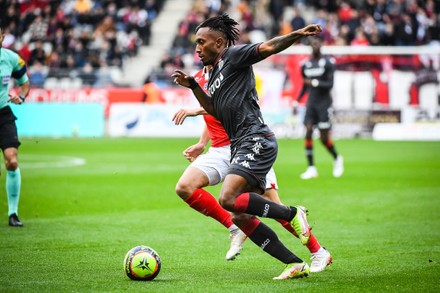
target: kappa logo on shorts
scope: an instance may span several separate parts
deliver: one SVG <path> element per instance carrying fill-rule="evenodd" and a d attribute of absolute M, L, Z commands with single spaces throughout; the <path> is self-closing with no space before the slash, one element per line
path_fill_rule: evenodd
<path fill-rule="evenodd" d="M 260 149 L 264 148 L 263 147 L 261 143 L 258 142 L 254 144 L 252 148 L 252 151 L 256 154 L 260 154 Z"/>
<path fill-rule="evenodd" d="M 231 165 L 240 165 L 246 168 L 251 169 L 251 167 L 248 161 L 246 160 L 241 160 L 240 157 L 236 157 L 231 160 Z"/>
<path fill-rule="evenodd" d="M 249 160 L 255 161 L 255 157 L 254 154 L 250 153 L 246 154 L 245 157 Z"/>
<path fill-rule="evenodd" d="M 239 165 L 243 165 L 242 166 L 247 168 L 250 169 L 250 165 L 248 161 L 245 160 L 241 162 L 240 161 Z"/>

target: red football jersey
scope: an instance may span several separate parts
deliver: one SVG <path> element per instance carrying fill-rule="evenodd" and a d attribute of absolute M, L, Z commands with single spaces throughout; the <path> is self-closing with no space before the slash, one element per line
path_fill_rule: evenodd
<path fill-rule="evenodd" d="M 229 138 L 222 125 L 220 121 L 219 121 L 211 115 L 207 114 L 202 116 L 203 117 L 207 126 L 208 133 L 211 140 L 211 147 L 221 147 L 230 144 Z M 208 73 L 205 73 L 203 69 L 194 75 L 195 79 L 203 89 L 207 92 L 208 78 Z"/>

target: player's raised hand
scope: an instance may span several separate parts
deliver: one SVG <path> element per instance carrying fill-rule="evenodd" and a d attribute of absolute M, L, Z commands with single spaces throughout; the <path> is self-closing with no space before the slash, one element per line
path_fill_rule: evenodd
<path fill-rule="evenodd" d="M 188 88 L 190 87 L 190 83 L 189 80 L 190 78 L 194 79 L 193 77 L 180 70 L 175 70 L 175 73 L 170 76 L 173 78 L 174 78 L 174 83 Z"/>
<path fill-rule="evenodd" d="M 298 34 L 299 33 L 305 36 L 313 36 L 318 35 L 322 32 L 322 28 L 321 25 L 317 24 L 311 24 L 299 30 L 298 29 Z"/>

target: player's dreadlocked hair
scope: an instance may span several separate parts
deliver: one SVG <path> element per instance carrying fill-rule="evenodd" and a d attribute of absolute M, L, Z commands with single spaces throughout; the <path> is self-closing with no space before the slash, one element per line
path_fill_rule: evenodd
<path fill-rule="evenodd" d="M 220 14 L 220 15 L 212 17 L 208 19 L 203 22 L 196 28 L 196 32 L 201 28 L 209 26 L 210 30 L 218 31 L 224 34 L 228 42 L 228 46 L 234 45 L 235 41 L 239 40 L 240 33 L 238 28 L 235 27 L 239 24 L 231 18 L 226 14 Z"/>

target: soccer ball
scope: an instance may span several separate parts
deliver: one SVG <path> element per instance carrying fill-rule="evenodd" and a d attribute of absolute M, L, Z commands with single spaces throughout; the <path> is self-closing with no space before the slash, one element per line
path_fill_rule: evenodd
<path fill-rule="evenodd" d="M 161 261 L 159 255 L 151 248 L 147 246 L 141 245 L 142 246 L 137 246 L 129 250 L 126 255 L 124 261 L 124 269 L 125 273 L 130 279 L 135 280 L 151 281 L 159 274 L 161 267 Z"/>

